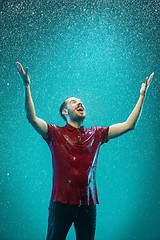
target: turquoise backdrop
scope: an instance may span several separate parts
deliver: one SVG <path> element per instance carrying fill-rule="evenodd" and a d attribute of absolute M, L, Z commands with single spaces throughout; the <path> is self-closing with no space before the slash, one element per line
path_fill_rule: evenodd
<path fill-rule="evenodd" d="M 97 125 L 106 126 L 116 123 L 125 121 L 133 109 L 138 99 L 141 85 L 151 73 L 155 72 L 153 80 L 148 90 L 142 113 L 135 130 L 110 141 L 101 147 L 97 170 L 97 180 L 99 200 L 97 219 L 96 240 L 160 240 L 160 110 L 159 106 L 160 86 L 160 38 L 159 34 L 160 18 L 160 2 L 156 0 L 60 0 L 0 0 L 1 16 L 1 72 L 0 91 L 1 125 L 0 137 L 1 141 L 0 152 L 1 159 L 0 166 L 1 177 L 0 210 L 0 240 L 42 240 L 46 238 L 48 210 L 52 184 L 52 175 L 51 154 L 47 145 L 40 135 L 34 130 L 25 117 L 23 87 L 17 73 L 16 62 L 19 61 L 25 68 L 29 66 L 29 74 L 31 81 L 31 90 L 37 116 L 43 119 L 48 123 L 54 123 L 60 126 L 65 124 L 59 113 L 59 106 L 67 97 L 74 96 L 82 99 L 87 111 L 86 119 L 84 123 L 85 127 Z M 74 228 L 72 227 L 66 240 L 75 240 Z"/>

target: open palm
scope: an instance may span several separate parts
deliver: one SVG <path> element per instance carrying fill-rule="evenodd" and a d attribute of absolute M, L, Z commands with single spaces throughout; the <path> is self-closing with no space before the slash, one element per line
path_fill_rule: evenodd
<path fill-rule="evenodd" d="M 149 80 L 147 76 L 146 81 L 146 82 L 142 84 L 140 91 L 141 95 L 145 95 L 145 93 L 147 89 L 148 88 L 151 81 L 153 77 L 154 73 L 152 73 L 149 78 Z"/>
<path fill-rule="evenodd" d="M 18 73 L 19 74 L 24 85 L 24 86 L 28 86 L 30 84 L 30 80 L 28 74 L 28 66 L 26 69 L 26 73 L 25 73 L 23 68 L 21 64 L 18 62 L 16 62 Z"/>

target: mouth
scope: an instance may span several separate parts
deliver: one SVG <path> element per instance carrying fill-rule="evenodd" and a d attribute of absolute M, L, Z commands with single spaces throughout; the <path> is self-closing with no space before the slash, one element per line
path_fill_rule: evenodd
<path fill-rule="evenodd" d="M 82 112 L 85 110 L 81 107 L 80 106 L 77 110 L 76 108 L 77 111 Z"/>

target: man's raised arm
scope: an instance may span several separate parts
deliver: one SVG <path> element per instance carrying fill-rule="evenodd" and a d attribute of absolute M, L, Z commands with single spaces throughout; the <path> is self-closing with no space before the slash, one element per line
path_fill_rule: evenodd
<path fill-rule="evenodd" d="M 146 82 L 142 84 L 140 91 L 140 96 L 136 105 L 132 112 L 128 118 L 125 122 L 112 125 L 109 127 L 108 138 L 109 139 L 111 139 L 119 136 L 129 131 L 134 129 L 139 116 L 141 111 L 147 88 L 149 85 L 151 81 L 154 74 L 155 73 L 152 73 L 149 78 L 150 79 L 146 78 Z"/>
<path fill-rule="evenodd" d="M 22 66 L 19 62 L 16 62 L 17 67 L 18 71 L 18 75 L 19 74 L 22 81 L 24 87 L 25 99 L 25 104 L 26 116 L 28 120 L 31 124 L 36 130 L 36 131 L 44 137 L 47 138 L 48 136 L 48 128 L 47 123 L 43 120 L 37 117 L 35 113 L 35 110 L 33 102 L 31 95 L 30 88 L 30 80 L 28 74 L 28 66 L 25 73 Z"/>

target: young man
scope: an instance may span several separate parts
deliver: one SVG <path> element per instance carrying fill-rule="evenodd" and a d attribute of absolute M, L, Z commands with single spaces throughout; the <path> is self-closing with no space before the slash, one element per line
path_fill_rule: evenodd
<path fill-rule="evenodd" d="M 94 238 L 96 225 L 96 205 L 98 201 L 95 176 L 98 154 L 101 145 L 111 139 L 119 136 L 129 131 L 134 129 L 141 110 L 147 88 L 152 80 L 153 72 L 149 78 L 146 78 L 146 82 L 142 84 L 140 91 L 140 96 L 134 109 L 126 121 L 122 123 L 112 125 L 108 127 L 92 127 L 87 129 L 83 127 L 83 122 L 85 118 L 85 108 L 80 99 L 73 97 L 67 99 L 60 107 L 60 114 L 66 122 L 66 124 L 63 128 L 53 124 L 48 124 L 43 120 L 36 116 L 33 102 L 31 97 L 30 88 L 30 80 L 28 74 L 28 67 L 25 73 L 21 64 L 17 62 L 17 68 L 25 89 L 25 103 L 26 115 L 30 123 L 48 144 L 52 154 L 53 174 L 53 186 L 49 209 L 48 227 L 47 240 L 64 240 L 73 222 L 75 229 L 77 240 L 93 240 Z"/>

